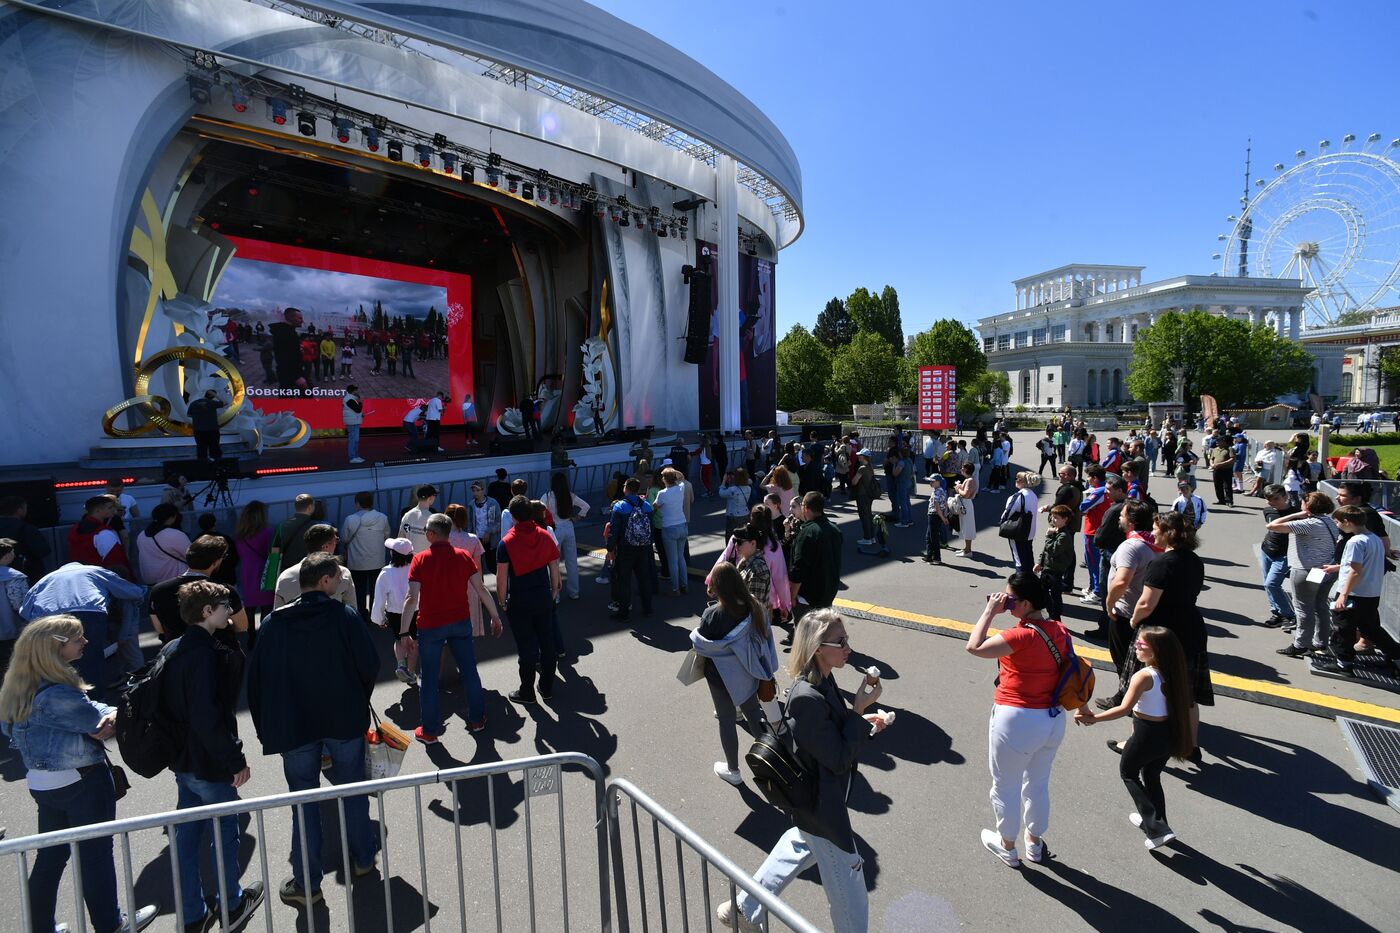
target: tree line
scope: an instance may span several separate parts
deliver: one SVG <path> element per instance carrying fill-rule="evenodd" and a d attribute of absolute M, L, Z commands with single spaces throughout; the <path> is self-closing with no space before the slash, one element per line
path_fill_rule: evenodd
<path fill-rule="evenodd" d="M 846 416 L 852 405 L 893 402 L 907 405 L 915 401 L 919 366 L 948 364 L 956 369 L 960 415 L 972 416 L 1004 407 L 1010 399 L 1012 386 L 1004 373 L 990 371 L 979 340 L 968 326 L 951 318 L 937 321 L 927 330 L 905 339 L 897 291 L 887 284 L 878 294 L 861 287 L 844 299 L 831 298 L 810 330 L 796 323 L 777 345 L 777 394 L 781 410 L 817 409 Z M 1278 335 L 1272 328 L 1195 310 L 1165 312 L 1135 340 L 1126 388 L 1139 403 L 1171 399 L 1173 367 L 1182 367 L 1187 407 L 1198 408 L 1201 394 L 1213 395 L 1224 407 L 1268 404 L 1282 396 L 1305 394 L 1313 383 L 1313 358 L 1300 343 Z M 1400 352 L 1383 361 L 1400 376 Z"/>

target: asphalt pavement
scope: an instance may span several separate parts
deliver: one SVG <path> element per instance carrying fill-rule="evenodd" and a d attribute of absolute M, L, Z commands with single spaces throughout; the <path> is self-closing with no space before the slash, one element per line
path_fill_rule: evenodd
<path fill-rule="evenodd" d="M 1127 734 L 1122 722 L 1069 729 L 1052 777 L 1051 861 L 1010 871 L 980 847 L 978 832 L 991 825 L 986 731 L 996 664 L 967 656 L 957 636 L 1009 571 L 1010 553 L 993 531 L 978 536 L 974 561 L 931 566 L 919 561 L 925 496 L 915 499 L 916 528 L 895 530 L 891 557 L 857 555 L 855 509 L 837 497 L 831 512 L 846 536 L 843 603 L 899 624 L 851 618 L 854 663 L 880 665 L 886 690 L 878 705 L 899 712 L 896 724 L 869 745 L 850 799 L 870 889 L 872 931 L 1051 929 L 1393 930 L 1400 901 L 1400 816 L 1369 791 L 1331 718 L 1279 707 L 1280 692 L 1306 691 L 1314 714 L 1332 702 L 1363 705 L 1381 718 L 1397 714 L 1397 697 L 1372 687 L 1311 677 L 1300 663 L 1274 654 L 1286 637 L 1257 623 L 1267 615 L 1252 549 L 1263 533 L 1258 499 L 1212 513 L 1201 541 L 1210 587 L 1202 596 L 1214 669 L 1244 685 L 1203 712 L 1201 765 L 1172 763 L 1164 783 L 1176 844 L 1149 854 L 1126 816 L 1132 808 L 1105 740 Z M 511 640 L 477 642 L 491 724 L 481 736 L 465 731 L 465 705 L 455 687 L 444 703 L 452 716 L 440 747 L 410 749 L 404 774 L 568 750 L 589 754 L 612 776 L 631 780 L 741 866 L 754 870 L 787 824 L 750 786 L 730 788 L 710 772 L 720 752 L 708 691 L 674 679 L 704 601 L 696 580 L 685 598 L 658 597 L 656 616 L 621 624 L 606 617 L 607 588 L 594 582 L 601 560 L 582 557 L 582 599 L 561 605 L 569 656 L 552 704 L 514 708 L 503 695 L 517 685 Z M 360 929 L 494 928 L 499 877 L 501 929 L 530 929 L 530 884 L 535 888 L 536 929 L 564 929 L 562 892 L 568 891 L 570 929 L 599 929 L 599 880 L 590 781 L 566 774 L 562 824 L 554 796 L 528 796 L 518 776 L 463 783 L 456 797 L 442 784 L 385 795 L 382 823 L 390 830 L 388 867 L 355 882 L 348 903 L 343 878 L 327 876 L 327 903 L 308 916 L 275 901 L 252 929 L 345 929 L 352 908 Z M 635 929 L 643 885 L 657 926 L 660 889 L 672 927 L 682 929 L 674 850 L 663 834 L 660 887 L 647 822 L 636 837 L 647 868 L 639 886 L 626 807 L 627 896 Z M 252 823 L 241 853 L 245 879 L 259 877 L 265 857 L 272 889 L 288 874 L 289 821 L 283 808 Z M 169 856 L 159 830 L 131 836 L 133 879 L 139 900 L 171 909 Z M 12 837 L 35 830 L 34 809 L 14 757 L 0 766 L 0 820 Z M 706 570 L 720 550 L 723 518 L 718 500 L 699 500 L 692 544 L 692 568 Z M 410 731 L 417 723 L 417 692 L 395 681 L 387 659 L 373 699 L 381 713 Z M 285 791 L 279 759 L 263 756 L 245 711 L 239 721 L 253 771 L 244 799 Z M 167 775 L 136 784 L 118 809 L 122 817 L 159 812 L 174 805 L 174 780 Z M 824 899 L 811 871 L 785 897 L 821 929 L 829 926 Z M 689 928 L 703 929 L 699 862 L 684 859 Z M 1088 609 L 1071 600 L 1067 623 L 1078 633 L 1094 627 Z M 18 898 L 0 901 L 0 929 L 18 929 Z M 989 528 L 1005 497 L 979 501 L 980 527 Z M 327 863 L 338 864 L 339 845 L 332 818 L 327 839 Z M 559 826 L 567 828 L 567 880 L 560 877 Z M 1153 495 L 1166 506 L 1169 480 L 1153 477 Z M 580 530 L 581 546 L 601 540 L 597 523 Z M 75 920 L 66 887 L 58 919 Z M 850 690 L 859 676 L 848 670 L 837 677 Z M 1032 434 L 1020 434 L 1017 452 L 1030 451 Z M 384 917 L 386 893 L 394 906 L 394 923 Z"/>

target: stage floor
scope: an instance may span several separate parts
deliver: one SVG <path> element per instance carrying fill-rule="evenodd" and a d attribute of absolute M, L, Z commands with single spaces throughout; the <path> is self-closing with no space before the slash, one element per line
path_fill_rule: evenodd
<path fill-rule="evenodd" d="M 241 462 L 244 472 L 287 468 L 314 467 L 319 472 L 362 469 L 372 464 L 473 459 L 532 453 L 547 453 L 550 447 L 549 438 L 533 441 L 527 448 L 524 441 L 507 439 L 508 449 L 492 453 L 491 441 L 498 439 L 494 432 L 480 435 L 478 444 L 467 446 L 461 427 L 445 429 L 441 439 L 444 452 L 409 452 L 404 433 L 398 430 L 379 429 L 361 433 L 360 454 L 366 464 L 349 464 L 344 437 L 314 438 L 302 447 L 288 450 L 265 450 L 259 458 Z M 159 467 L 133 467 L 126 470 L 94 470 L 75 463 L 49 465 L 32 465 L 0 469 L 0 483 L 51 480 L 56 484 L 75 483 L 95 483 L 111 476 L 125 479 L 128 485 L 161 485 L 165 480 Z M 603 446 L 617 446 L 625 442 L 587 436 L 566 444 L 568 452 Z M 675 432 L 654 430 L 653 441 L 665 436 L 668 448 Z"/>

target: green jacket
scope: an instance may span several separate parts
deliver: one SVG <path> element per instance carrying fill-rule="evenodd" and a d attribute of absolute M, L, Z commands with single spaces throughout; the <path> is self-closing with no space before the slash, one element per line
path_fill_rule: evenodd
<path fill-rule="evenodd" d="M 1075 533 L 1068 528 L 1058 530 L 1051 530 L 1046 536 L 1039 562 L 1043 571 L 1049 571 L 1063 577 L 1072 572 L 1076 559 L 1073 543 Z"/>
<path fill-rule="evenodd" d="M 804 523 L 794 539 L 792 565 L 789 575 L 790 582 L 802 584 L 798 595 L 813 607 L 826 607 L 832 605 L 840 583 L 843 533 L 823 515 Z"/>

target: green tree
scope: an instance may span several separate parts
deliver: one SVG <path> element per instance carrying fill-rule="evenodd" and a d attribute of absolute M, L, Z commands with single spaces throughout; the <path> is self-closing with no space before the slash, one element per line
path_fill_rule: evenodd
<path fill-rule="evenodd" d="M 899 390 L 904 359 L 890 343 L 878 334 L 862 330 L 857 332 L 851 343 L 837 350 L 832 358 L 830 383 L 831 407 L 843 413 L 853 404 L 883 403 Z"/>
<path fill-rule="evenodd" d="M 1349 326 L 1365 324 L 1369 323 L 1375 312 L 1366 310 L 1352 309 L 1343 312 L 1337 316 L 1333 322 L 1333 326 Z"/>
<path fill-rule="evenodd" d="M 1400 389 L 1400 350 L 1393 346 L 1381 349 L 1379 359 L 1376 365 L 1379 376 L 1393 392 Z"/>
<path fill-rule="evenodd" d="M 1005 372 L 989 371 L 980 374 L 967 384 L 959 383 L 959 396 L 957 402 L 957 413 L 965 418 L 974 419 L 1003 407 L 1009 402 L 1011 395 L 1011 387 L 1009 378 Z"/>
<path fill-rule="evenodd" d="M 897 294 L 893 288 L 887 285 L 878 297 L 863 287 L 857 288 L 846 300 L 846 310 L 857 332 L 863 331 L 879 335 L 892 346 L 902 351 L 905 343 Z"/>
<path fill-rule="evenodd" d="M 1172 368 L 1178 366 L 1183 370 L 1187 407 L 1194 407 L 1203 393 L 1213 395 L 1222 407 L 1269 402 L 1282 395 L 1305 392 L 1311 382 L 1313 359 L 1298 343 L 1278 336 L 1272 329 L 1214 315 L 1195 309 L 1187 312 L 1167 312 L 1135 340 L 1127 387 L 1134 398 L 1140 401 L 1164 401 L 1172 396 Z"/>
<path fill-rule="evenodd" d="M 949 319 L 936 321 L 930 329 L 915 335 L 911 340 L 907 356 L 911 365 L 910 379 L 916 381 L 918 366 L 949 365 L 955 367 L 957 385 L 960 391 L 987 370 L 987 360 L 974 333 L 963 323 Z M 917 387 L 912 381 L 910 387 Z"/>
<path fill-rule="evenodd" d="M 839 298 L 832 298 L 818 315 L 812 334 L 817 340 L 830 349 L 834 350 L 849 343 L 855 332 L 855 326 L 847 311 L 845 303 Z"/>
<path fill-rule="evenodd" d="M 832 367 L 831 352 L 800 324 L 795 324 L 776 346 L 777 402 L 779 408 L 786 411 L 809 409 L 823 409 L 828 403 L 828 388 Z"/>

